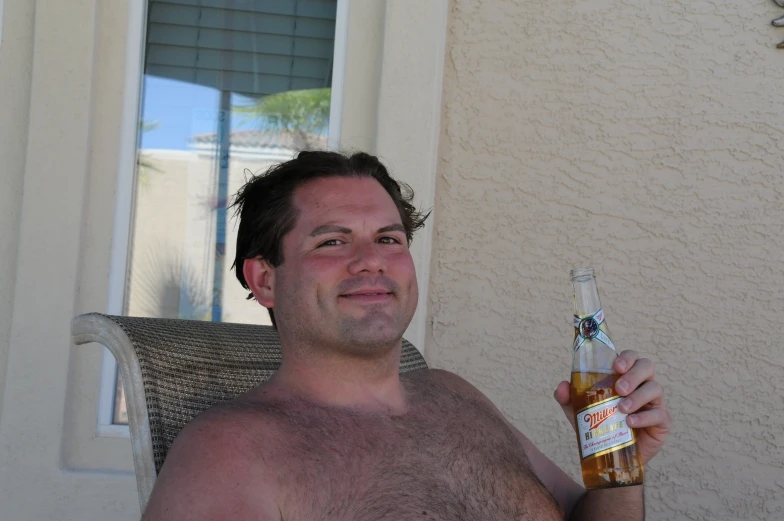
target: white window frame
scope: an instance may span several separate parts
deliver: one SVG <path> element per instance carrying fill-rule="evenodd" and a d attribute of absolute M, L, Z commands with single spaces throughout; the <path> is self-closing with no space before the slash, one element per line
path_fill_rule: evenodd
<path fill-rule="evenodd" d="M 135 186 L 138 122 L 141 103 L 141 91 L 143 76 L 143 52 L 146 35 L 147 0 L 130 0 L 128 36 L 126 52 L 125 85 L 122 114 L 121 139 L 112 243 L 108 293 L 106 310 L 108 314 L 121 315 L 125 314 L 125 302 Z M 333 150 L 339 147 L 344 88 L 349 8 L 350 0 L 337 0 L 333 57 L 330 116 L 328 132 L 328 147 Z M 129 437 L 128 425 L 113 424 L 113 418 L 116 390 L 117 363 L 109 351 L 104 348 L 102 363 L 96 427 L 96 434 L 105 437 Z"/>

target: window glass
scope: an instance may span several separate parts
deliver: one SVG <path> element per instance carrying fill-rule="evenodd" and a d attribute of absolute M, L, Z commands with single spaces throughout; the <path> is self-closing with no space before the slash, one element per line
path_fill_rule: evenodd
<path fill-rule="evenodd" d="M 331 79 L 337 0 L 148 0 L 141 115 L 139 125 L 136 181 L 125 310 L 127 315 L 268 324 L 268 314 L 253 301 L 249 301 L 230 268 L 233 262 L 236 225 L 227 209 L 233 195 L 249 175 L 262 172 L 275 163 L 292 158 L 301 150 L 326 148 L 330 107 Z M 121 383 L 118 379 L 113 422 L 128 423 Z"/>

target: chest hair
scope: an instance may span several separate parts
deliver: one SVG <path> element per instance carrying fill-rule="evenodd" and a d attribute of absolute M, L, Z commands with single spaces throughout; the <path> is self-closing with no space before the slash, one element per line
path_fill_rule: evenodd
<path fill-rule="evenodd" d="M 430 382 L 413 380 L 406 383 L 410 407 L 404 416 L 360 413 L 332 408 L 286 406 L 280 413 L 289 433 L 278 454 L 281 459 L 279 482 L 286 521 L 325 520 L 357 521 L 426 519 L 435 520 L 490 520 L 563 519 L 556 503 L 534 474 L 519 442 L 500 417 L 483 404 L 467 399 Z"/>

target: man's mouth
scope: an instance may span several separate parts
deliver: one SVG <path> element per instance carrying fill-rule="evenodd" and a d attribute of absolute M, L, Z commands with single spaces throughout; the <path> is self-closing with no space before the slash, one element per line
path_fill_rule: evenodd
<path fill-rule="evenodd" d="M 382 290 L 363 290 L 355 292 L 339 295 L 342 297 L 354 302 L 374 303 L 379 302 L 383 302 L 389 299 L 394 294 L 390 292 Z"/>

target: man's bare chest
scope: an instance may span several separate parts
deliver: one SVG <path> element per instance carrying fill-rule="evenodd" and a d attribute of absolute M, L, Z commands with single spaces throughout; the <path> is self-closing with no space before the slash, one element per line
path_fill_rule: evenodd
<path fill-rule="evenodd" d="M 440 520 L 562 519 L 562 515 L 552 497 L 536 478 L 518 441 L 501 420 L 475 403 L 455 404 L 446 399 L 404 417 L 390 418 L 372 418 L 335 415 L 328 417 L 300 417 L 301 427 L 286 446 L 284 458 L 289 463 L 279 479 L 284 520 L 301 521 L 321 519 L 350 521 L 427 519 Z"/>

